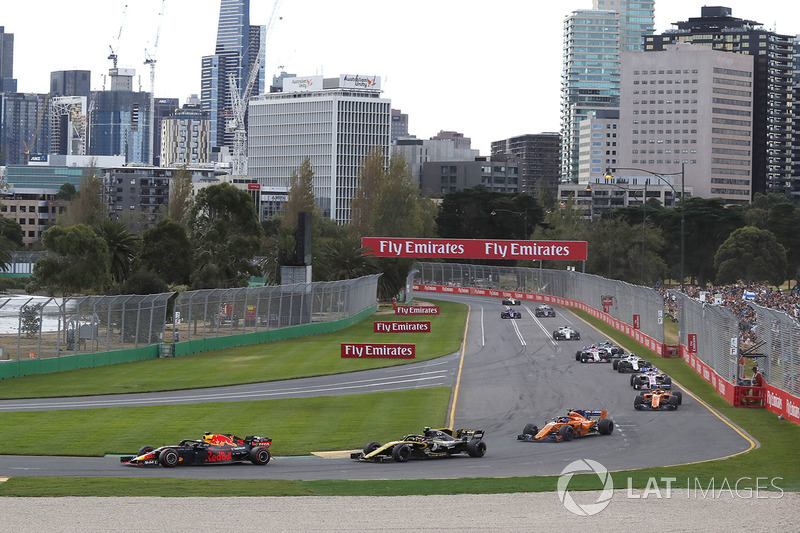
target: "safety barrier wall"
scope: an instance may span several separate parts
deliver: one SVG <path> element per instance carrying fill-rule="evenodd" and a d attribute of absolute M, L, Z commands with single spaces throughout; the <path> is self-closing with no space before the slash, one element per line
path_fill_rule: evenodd
<path fill-rule="evenodd" d="M 628 283 L 574 271 L 530 268 L 464 264 L 419 262 L 414 268 L 418 271 L 419 285 L 436 285 L 448 287 L 469 287 L 511 293 L 551 296 L 582 303 L 600 313 L 599 318 L 611 323 L 615 320 L 619 330 L 625 325 L 644 339 L 652 339 L 659 355 L 663 354 L 664 334 L 664 310 L 663 297 L 655 289 L 632 285 Z M 634 328 L 636 320 L 638 327 Z"/>
<path fill-rule="evenodd" d="M 8 378 L 78 369 L 157 358 L 161 356 L 160 345 L 153 345 L 140 348 L 105 352 L 76 354 L 54 358 L 0 362 L 0 380 Z M 378 310 L 376 304 L 350 317 L 331 322 L 308 324 L 276 330 L 181 342 L 175 344 L 173 355 L 178 356 L 226 348 L 271 342 L 304 336 L 327 333 L 348 327 L 364 319 Z"/>

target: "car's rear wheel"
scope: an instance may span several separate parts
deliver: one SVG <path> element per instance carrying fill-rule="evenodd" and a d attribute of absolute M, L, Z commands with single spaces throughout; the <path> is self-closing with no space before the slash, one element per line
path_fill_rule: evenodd
<path fill-rule="evenodd" d="M 409 445 L 405 444 L 401 444 L 394 447 L 392 451 L 392 455 L 395 461 L 400 462 L 406 462 L 410 459 L 411 455 L 411 449 Z"/>
<path fill-rule="evenodd" d="M 575 434 L 574 429 L 569 425 L 565 425 L 560 427 L 558 431 L 558 435 L 561 436 L 564 441 L 571 441 Z"/>
<path fill-rule="evenodd" d="M 612 434 L 614 428 L 614 424 L 612 420 L 607 418 L 599 419 L 598 426 L 598 430 L 601 435 L 608 435 Z"/>
<path fill-rule="evenodd" d="M 617 371 L 619 362 L 618 360 L 614 360 L 613 362 L 612 360 L 612 369 Z"/>
<path fill-rule="evenodd" d="M 170 468 L 177 466 L 179 462 L 179 458 L 178 454 L 174 449 L 170 448 L 164 448 L 160 453 L 158 458 L 159 462 L 163 467 Z"/>
<path fill-rule="evenodd" d="M 525 435 L 536 435 L 538 432 L 538 427 L 534 424 L 530 423 L 525 425 L 522 434 Z"/>
<path fill-rule="evenodd" d="M 670 388 L 672 386 L 672 382 L 671 378 L 667 377 L 665 378 L 664 378 L 662 382 L 662 386 L 666 388 Z"/>
<path fill-rule="evenodd" d="M 153 451 L 155 449 L 151 446 L 146 445 L 141 447 L 140 447 L 138 451 L 137 452 L 137 456 L 139 456 L 144 455 Z"/>
<path fill-rule="evenodd" d="M 634 389 L 638 390 L 642 388 L 642 381 L 640 377 L 636 377 L 631 380 L 632 381 L 632 385 Z"/>
<path fill-rule="evenodd" d="M 475 439 L 468 441 L 467 446 L 468 455 L 472 457 L 482 457 L 485 455 L 487 447 L 484 441 L 478 439 Z"/>
<path fill-rule="evenodd" d="M 249 453 L 249 459 L 253 464 L 258 465 L 265 465 L 269 462 L 271 457 L 269 452 L 264 446 L 258 446 L 251 449 Z"/>
<path fill-rule="evenodd" d="M 371 453 L 377 449 L 381 447 L 380 443 L 374 441 L 370 441 L 372 442 L 369 442 L 364 446 L 363 451 L 364 455 L 367 455 Z"/>

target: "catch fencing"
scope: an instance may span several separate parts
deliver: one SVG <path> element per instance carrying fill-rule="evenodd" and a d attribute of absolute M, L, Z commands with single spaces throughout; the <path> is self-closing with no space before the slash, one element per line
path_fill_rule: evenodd
<path fill-rule="evenodd" d="M 422 284 L 427 284 L 458 287 L 473 287 L 493 290 L 548 295 L 581 302 L 590 307 L 601 310 L 610 317 L 633 327 L 663 346 L 664 340 L 664 305 L 662 295 L 655 289 L 633 285 L 622 281 L 612 280 L 571 270 L 553 270 L 549 269 L 446 263 L 423 262 L 416 265 Z"/>
<path fill-rule="evenodd" d="M 149 295 L 90 296 L 61 298 L 53 298 L 30 296 L 11 296 L 0 299 L 0 362 L 59 357 L 83 353 L 105 352 L 143 347 L 163 343 L 242 334 L 307 324 L 329 322 L 351 317 L 376 304 L 378 274 L 350 280 L 262 287 L 186 291 L 177 296 L 174 292 Z"/>
<path fill-rule="evenodd" d="M 783 311 L 762 307 L 749 301 L 748 306 L 755 312 L 755 318 L 757 341 L 749 355 L 757 361 L 758 368 L 768 383 L 785 391 L 795 396 L 800 396 L 800 322 Z"/>

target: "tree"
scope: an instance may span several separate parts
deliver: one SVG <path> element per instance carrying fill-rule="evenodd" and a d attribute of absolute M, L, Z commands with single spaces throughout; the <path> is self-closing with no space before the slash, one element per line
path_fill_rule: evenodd
<path fill-rule="evenodd" d="M 423 216 L 429 216 L 433 214 L 432 210 L 422 208 L 423 204 L 430 201 L 421 197 L 419 184 L 412 177 L 404 157 L 401 153 L 396 153 L 391 156 L 388 169 L 379 178 L 378 187 L 378 195 L 374 202 L 376 209 L 373 215 L 372 231 L 371 235 L 394 237 L 425 237 L 425 227 L 433 227 L 433 221 L 427 222 L 423 220 Z"/>
<path fill-rule="evenodd" d="M 122 294 L 132 294 L 141 295 L 166 293 L 169 289 L 167 285 L 157 274 L 144 270 L 139 270 L 129 276 L 121 288 Z"/>
<path fill-rule="evenodd" d="M 196 196 L 189 216 L 189 238 L 195 253 L 195 272 L 198 282 L 202 281 L 203 287 L 198 286 L 192 283 L 195 288 L 207 288 L 212 279 L 215 287 L 225 288 L 245 286 L 250 276 L 259 274 L 259 270 L 253 260 L 258 254 L 263 230 L 258 218 L 253 200 L 247 192 L 226 183 L 205 187 Z"/>
<path fill-rule="evenodd" d="M 93 165 L 84 170 L 78 191 L 63 214 L 58 219 L 58 223 L 63 226 L 72 226 L 78 224 L 84 224 L 95 227 L 102 221 L 106 219 L 106 208 L 103 202 L 102 190 L 103 186 L 101 180 L 97 177 L 96 169 Z"/>
<path fill-rule="evenodd" d="M 13 219 L 2 216 L 0 216 L 0 236 L 5 237 L 9 241 L 8 245 L 12 246 L 12 249 L 18 249 L 24 247 L 24 234 L 20 224 Z"/>
<path fill-rule="evenodd" d="M 495 192 L 481 185 L 469 189 L 465 189 L 444 195 L 436 222 L 439 236 L 445 238 L 514 239 L 526 239 L 538 224 L 543 222 L 543 212 L 534 198 L 527 194 L 514 194 Z"/>
<path fill-rule="evenodd" d="M 366 236 L 375 235 L 374 230 L 379 208 L 378 201 L 380 197 L 381 181 L 384 174 L 385 158 L 382 148 L 377 147 L 371 151 L 362 159 L 358 182 L 358 187 L 351 201 L 351 210 L 350 225 L 355 234 L 359 236 Z"/>
<path fill-rule="evenodd" d="M 776 203 L 769 209 L 763 229 L 769 230 L 786 250 L 788 267 L 787 272 L 790 279 L 800 277 L 800 233 L 797 228 L 800 228 L 800 209 L 789 203 Z"/>
<path fill-rule="evenodd" d="M 319 268 L 315 268 L 313 272 L 316 279 L 330 281 L 352 279 L 377 272 L 374 255 L 365 255 L 366 249 L 361 246 L 360 239 L 353 237 L 346 237 L 342 239 L 329 240 L 321 246 L 317 256 Z"/>
<path fill-rule="evenodd" d="M 289 198 L 284 207 L 283 212 L 284 225 L 288 228 L 296 228 L 299 213 L 304 212 L 308 212 L 312 213 L 312 227 L 316 225 L 321 218 L 321 214 L 319 209 L 314 200 L 313 181 L 314 172 L 311 166 L 310 160 L 307 156 L 303 161 L 299 169 L 294 170 L 290 179 L 290 189 L 288 195 Z"/>
<path fill-rule="evenodd" d="M 74 199 L 77 194 L 77 190 L 75 186 L 71 183 L 67 182 L 67 183 L 62 184 L 58 192 L 54 198 L 57 200 L 63 200 L 70 201 Z"/>
<path fill-rule="evenodd" d="M 51 296 L 58 295 L 67 296 L 84 291 L 102 293 L 111 283 L 109 247 L 103 238 L 97 235 L 92 228 L 84 224 L 71 226 L 52 226 L 41 235 L 46 252 L 35 264 L 28 288 L 28 292 L 44 291 Z"/>
<path fill-rule="evenodd" d="M 122 283 L 127 277 L 131 269 L 131 265 L 138 252 L 140 244 L 140 240 L 138 236 L 129 232 L 120 221 L 103 220 L 99 225 L 97 229 L 98 235 L 104 239 L 109 248 L 110 260 L 110 268 L 112 279 L 117 283 Z"/>
<path fill-rule="evenodd" d="M 181 169 L 174 173 L 170 179 L 169 188 L 168 217 L 179 224 L 186 224 L 186 218 L 191 208 L 193 187 L 192 182 L 192 175 L 184 163 Z"/>
<path fill-rule="evenodd" d="M 750 226 L 736 229 L 718 249 L 714 257 L 714 265 L 717 269 L 716 284 L 729 284 L 741 281 L 747 284 L 766 282 L 773 285 L 779 285 L 785 281 L 787 268 L 786 250 L 777 240 L 771 232 Z"/>
<path fill-rule="evenodd" d="M 151 272 L 168 284 L 189 285 L 193 268 L 193 258 L 192 247 L 185 227 L 177 221 L 171 218 L 161 219 L 154 227 L 145 231 L 142 237 L 142 248 L 138 259 L 142 269 Z"/>

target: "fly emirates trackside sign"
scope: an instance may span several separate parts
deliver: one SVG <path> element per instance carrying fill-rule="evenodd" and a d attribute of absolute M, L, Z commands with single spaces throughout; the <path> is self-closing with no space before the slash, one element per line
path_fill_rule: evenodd
<path fill-rule="evenodd" d="M 373 343 L 341 343 L 341 358 L 415 358 L 415 344 L 395 344 Z"/>
<path fill-rule="evenodd" d="M 552 241 L 506 240 L 446 239 L 395 238 L 366 237 L 362 239 L 362 246 L 371 249 L 367 254 L 380 257 L 444 258 L 467 259 L 549 260 L 582 261 L 587 259 L 587 241 Z"/>

